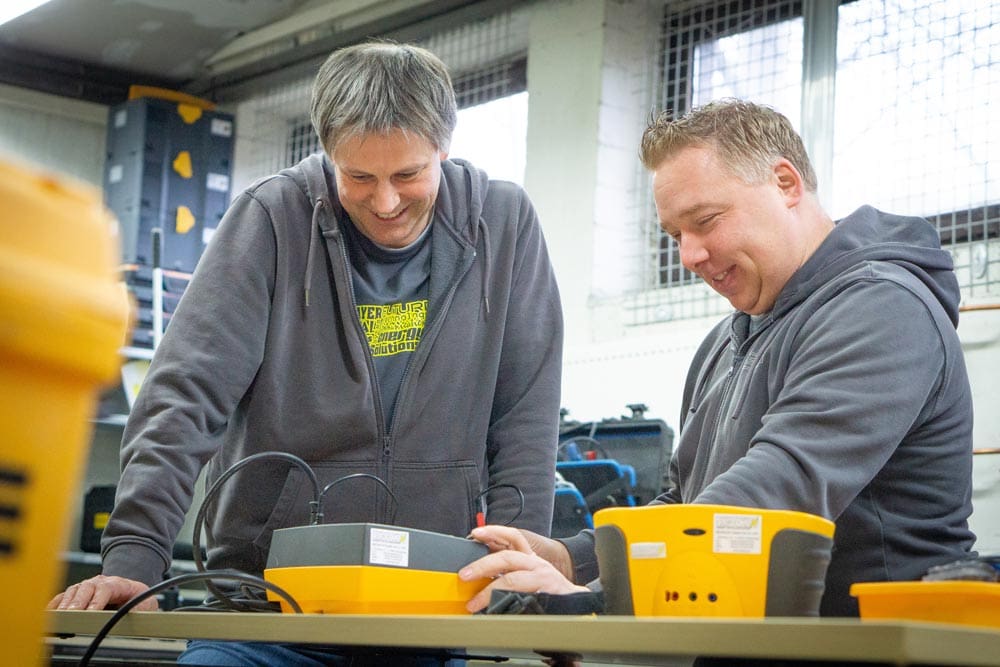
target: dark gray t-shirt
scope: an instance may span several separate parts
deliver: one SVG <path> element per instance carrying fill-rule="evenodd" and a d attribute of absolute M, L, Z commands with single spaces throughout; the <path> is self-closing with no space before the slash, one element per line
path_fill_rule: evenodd
<path fill-rule="evenodd" d="M 426 320 L 431 266 L 431 225 L 409 246 L 402 248 L 389 248 L 376 244 L 359 232 L 353 223 L 348 223 L 349 251 L 358 316 L 366 334 L 374 362 L 386 425 L 391 429 L 394 407 L 406 367 L 421 338 Z"/>

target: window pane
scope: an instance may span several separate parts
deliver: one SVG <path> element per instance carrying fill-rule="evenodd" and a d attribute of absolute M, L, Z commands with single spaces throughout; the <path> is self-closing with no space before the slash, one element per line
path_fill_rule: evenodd
<path fill-rule="evenodd" d="M 803 24 L 800 17 L 710 41 L 695 47 L 694 101 L 695 107 L 723 97 L 736 97 L 766 104 L 775 108 L 787 117 L 795 127 L 799 126 L 801 99 Z"/>
<path fill-rule="evenodd" d="M 458 119 L 450 151 L 450 157 L 463 158 L 487 172 L 490 178 L 511 181 L 523 186 L 526 157 L 526 147 L 528 92 L 522 92 L 458 111 Z"/>
<path fill-rule="evenodd" d="M 836 92 L 834 214 L 840 217 L 865 202 L 894 212 L 928 215 L 985 204 L 1000 197 L 1000 113 L 1000 24 L 997 7 L 949 0 L 860 0 L 842 6 L 839 11 L 837 88 Z"/>
<path fill-rule="evenodd" d="M 939 227 L 943 243 L 951 248 L 965 297 L 995 293 L 1000 280 L 1000 200 L 1000 50 L 1000 2 L 957 2 L 953 0 L 859 0 L 839 7 L 832 215 L 839 218 L 865 203 L 890 212 L 925 216 Z"/>

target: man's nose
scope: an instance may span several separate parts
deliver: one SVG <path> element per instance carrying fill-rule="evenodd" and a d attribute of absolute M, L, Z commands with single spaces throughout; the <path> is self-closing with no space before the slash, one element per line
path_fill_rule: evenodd
<path fill-rule="evenodd" d="M 683 266 L 689 270 L 694 271 L 696 267 L 707 259 L 709 254 L 704 244 L 697 237 L 687 236 L 678 241 L 681 262 Z"/>
<path fill-rule="evenodd" d="M 383 183 L 376 185 L 372 197 L 372 207 L 378 214 L 386 214 L 394 212 L 399 203 L 400 199 L 395 187 L 390 183 Z"/>

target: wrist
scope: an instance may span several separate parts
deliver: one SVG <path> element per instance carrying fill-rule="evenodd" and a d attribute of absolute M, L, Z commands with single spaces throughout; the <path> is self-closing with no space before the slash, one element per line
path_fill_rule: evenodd
<path fill-rule="evenodd" d="M 553 564 L 562 575 L 569 581 L 576 584 L 575 577 L 575 569 L 571 555 L 566 545 L 561 542 L 553 540 Z"/>

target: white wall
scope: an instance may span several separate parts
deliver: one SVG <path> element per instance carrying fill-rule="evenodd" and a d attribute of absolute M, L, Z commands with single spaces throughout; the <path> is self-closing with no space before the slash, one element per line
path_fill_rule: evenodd
<path fill-rule="evenodd" d="M 569 340 L 580 336 L 587 339 L 588 301 L 593 261 L 594 217 L 598 154 L 595 138 L 598 130 L 603 45 L 604 2 L 599 0 L 556 0 L 532 4 L 527 73 L 529 100 L 525 188 L 533 200 L 541 220 L 560 286 Z"/>
<path fill-rule="evenodd" d="M 65 174 L 101 187 L 103 182 L 102 173 L 105 156 L 105 145 L 107 106 L 65 98 L 0 84 L 0 155 L 5 155 Z"/>

